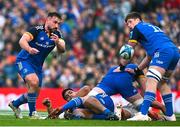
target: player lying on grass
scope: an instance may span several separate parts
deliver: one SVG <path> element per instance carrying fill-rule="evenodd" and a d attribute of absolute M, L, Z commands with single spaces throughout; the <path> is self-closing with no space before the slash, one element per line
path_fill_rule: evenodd
<path fill-rule="evenodd" d="M 103 106 L 104 106 L 117 114 L 120 120 L 125 120 L 135 115 L 138 111 L 135 106 L 131 105 L 133 104 L 129 104 L 126 106 L 122 107 L 118 104 L 119 105 L 115 105 L 115 103 L 112 98 L 105 94 L 99 94 L 94 97 L 93 96 L 88 98 L 84 104 L 89 106 L 87 107 L 89 108 L 76 108 L 73 106 L 74 110 L 72 110 L 65 112 L 64 117 L 67 119 L 75 119 L 79 118 L 90 119 L 107 119 L 106 115 L 100 114 L 99 115 L 99 110 L 95 109 L 93 108 L 95 107 L 91 107 L 91 104 L 94 103 L 94 99 L 95 99 L 103 104 Z M 64 108 L 62 107 L 67 107 L 68 103 L 72 103 L 71 100 L 73 98 L 77 97 L 76 95 L 80 93 L 82 96 L 81 92 L 83 93 L 87 92 L 82 90 L 76 92 L 71 89 L 65 89 L 62 94 L 62 95 L 65 100 L 69 101 L 67 104 L 60 108 L 53 110 L 49 99 L 45 99 L 43 102 L 43 103 L 47 108 L 49 115 L 50 118 L 57 118 L 58 116 L 63 110 L 62 111 L 60 110 Z M 164 118 L 154 112 L 150 111 L 149 114 L 150 117 L 154 120 L 161 120 Z"/>

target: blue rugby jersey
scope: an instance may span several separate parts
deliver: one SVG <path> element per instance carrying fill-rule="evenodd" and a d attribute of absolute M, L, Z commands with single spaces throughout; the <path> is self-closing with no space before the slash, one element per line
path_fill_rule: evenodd
<path fill-rule="evenodd" d="M 38 67 L 42 68 L 43 63 L 45 59 L 48 55 L 54 48 L 55 46 L 55 42 L 52 40 L 51 39 L 48 34 L 47 34 L 43 25 L 39 26 L 32 27 L 30 30 L 29 29 L 26 33 L 30 35 L 33 39 L 29 42 L 29 45 L 34 48 L 35 48 L 40 51 L 38 54 L 32 55 L 30 54 L 25 50 L 23 48 L 17 56 L 17 60 L 16 60 L 17 62 L 27 60 L 25 61 L 29 61 L 32 64 Z M 62 32 L 58 31 L 53 32 L 57 35 L 58 35 L 59 38 L 63 38 L 61 33 Z"/>
<path fill-rule="evenodd" d="M 139 22 L 130 33 L 130 38 L 129 42 L 139 42 L 141 44 L 148 54 L 148 55 L 152 57 L 156 51 L 160 49 L 171 48 L 176 48 L 172 41 L 160 28 L 149 23 L 143 22 Z"/>
<path fill-rule="evenodd" d="M 106 94 L 110 96 L 116 94 L 120 94 L 125 98 L 133 95 L 137 93 L 137 89 L 136 91 L 132 84 L 136 79 L 135 80 L 136 76 L 137 75 L 129 73 L 125 71 L 123 71 L 127 68 L 135 69 L 138 66 L 134 64 L 129 64 L 124 67 L 125 68 L 120 69 L 120 68 L 121 67 L 117 66 L 110 68 L 106 75 L 103 78 L 98 84 L 97 87 L 98 87 L 104 90 Z"/>

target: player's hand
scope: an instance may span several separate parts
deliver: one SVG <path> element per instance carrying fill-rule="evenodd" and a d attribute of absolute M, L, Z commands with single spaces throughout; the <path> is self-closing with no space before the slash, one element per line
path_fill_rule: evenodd
<path fill-rule="evenodd" d="M 69 109 L 65 111 L 64 116 L 65 119 L 70 120 L 73 118 L 73 111 Z"/>
<path fill-rule="evenodd" d="M 48 116 L 48 118 L 53 119 L 54 119 L 58 118 L 61 113 L 61 107 L 57 107 L 59 108 L 55 108 Z"/>
<path fill-rule="evenodd" d="M 135 73 L 134 69 L 130 68 L 126 68 L 125 71 L 131 73 L 131 74 L 135 74 Z"/>
<path fill-rule="evenodd" d="M 43 103 L 43 105 L 47 107 L 51 107 L 51 102 L 49 98 L 45 98 L 42 103 Z"/>
<path fill-rule="evenodd" d="M 28 50 L 29 54 L 30 54 L 34 55 L 40 53 L 38 52 L 40 51 L 35 48 L 31 48 L 31 46 Z"/>
<path fill-rule="evenodd" d="M 52 40 L 56 43 L 60 42 L 59 41 L 59 39 L 58 35 L 57 35 L 53 33 L 52 32 L 50 38 L 51 36 L 51 40 Z"/>

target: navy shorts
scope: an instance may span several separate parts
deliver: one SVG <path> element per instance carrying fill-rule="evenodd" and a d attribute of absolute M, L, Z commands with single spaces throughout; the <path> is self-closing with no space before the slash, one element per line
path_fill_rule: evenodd
<path fill-rule="evenodd" d="M 150 63 L 150 66 L 158 66 L 164 68 L 166 70 L 174 70 L 177 64 L 180 57 L 180 55 L 178 49 L 174 48 L 168 48 L 166 49 L 160 49 L 155 52 L 153 57 Z"/>

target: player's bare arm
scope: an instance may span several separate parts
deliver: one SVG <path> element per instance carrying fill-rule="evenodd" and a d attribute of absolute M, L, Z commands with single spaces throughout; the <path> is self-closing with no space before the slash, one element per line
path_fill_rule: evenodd
<path fill-rule="evenodd" d="M 79 97 L 77 96 L 82 97 L 83 97 L 87 95 L 91 89 L 89 86 L 85 86 L 83 87 L 76 92 L 75 93 L 75 97 Z M 44 107 L 45 105 L 49 115 L 53 110 L 52 105 L 50 99 L 46 98 L 45 98 L 42 103 L 43 103 Z"/>
<path fill-rule="evenodd" d="M 19 43 L 22 49 L 23 48 L 24 49 L 31 54 L 36 54 L 40 51 L 35 48 L 30 47 L 29 43 L 33 38 L 33 36 L 26 33 L 24 33 L 19 42 Z"/>
<path fill-rule="evenodd" d="M 141 71 L 142 70 L 147 67 L 151 60 L 151 57 L 146 54 L 146 56 L 139 65 L 138 67 Z"/>
<path fill-rule="evenodd" d="M 91 88 L 89 86 L 85 86 L 83 87 L 77 91 L 76 96 L 84 97 L 85 96 L 91 91 Z"/>

